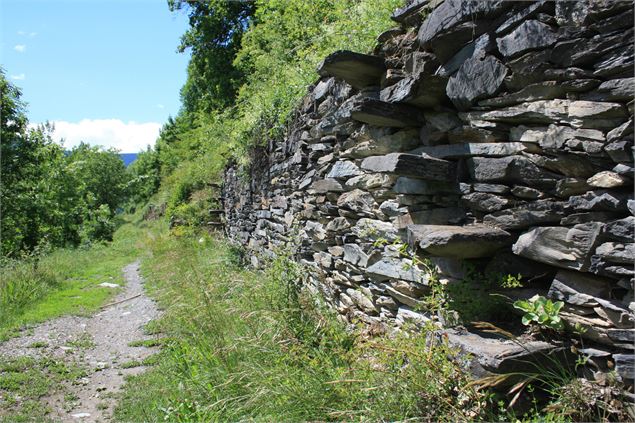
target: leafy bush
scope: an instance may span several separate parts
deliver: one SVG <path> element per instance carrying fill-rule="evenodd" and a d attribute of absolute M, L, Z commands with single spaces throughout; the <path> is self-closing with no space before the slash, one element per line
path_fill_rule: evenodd
<path fill-rule="evenodd" d="M 112 217 L 112 214 L 107 204 L 102 204 L 95 210 L 90 210 L 87 218 L 82 225 L 80 234 L 84 243 L 88 243 L 92 240 L 112 241 L 113 235 L 116 229 L 116 225 Z"/>
<path fill-rule="evenodd" d="M 317 64 L 327 55 L 337 50 L 346 49 L 363 52 L 371 51 L 377 36 L 392 25 L 389 16 L 395 8 L 401 5 L 402 0 L 374 1 L 360 2 L 352 0 L 320 0 L 309 2 L 298 0 L 262 0 L 256 2 L 254 21 L 245 35 L 234 63 L 246 76 L 246 83 L 241 87 L 236 100 L 240 118 L 239 126 L 245 127 L 245 133 L 257 134 L 261 139 L 242 140 L 248 143 L 268 140 L 269 136 L 279 134 L 299 100 L 306 92 L 307 87 L 315 81 Z"/>
<path fill-rule="evenodd" d="M 160 185 L 160 181 L 158 155 L 152 148 L 148 147 L 148 149 L 138 154 L 136 160 L 126 169 L 129 176 L 129 180 L 126 189 L 128 195 L 127 200 L 129 209 L 132 209 L 147 202 L 158 190 Z"/>

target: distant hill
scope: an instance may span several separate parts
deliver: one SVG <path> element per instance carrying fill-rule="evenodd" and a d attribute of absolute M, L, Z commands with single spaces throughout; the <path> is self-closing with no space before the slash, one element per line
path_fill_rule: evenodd
<path fill-rule="evenodd" d="M 120 156 L 124 162 L 124 163 L 126 167 L 130 165 L 132 162 L 136 160 L 138 154 L 136 153 L 121 153 Z"/>

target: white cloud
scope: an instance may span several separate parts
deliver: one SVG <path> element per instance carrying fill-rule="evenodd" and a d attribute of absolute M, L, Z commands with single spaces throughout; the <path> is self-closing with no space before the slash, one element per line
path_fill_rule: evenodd
<path fill-rule="evenodd" d="M 21 30 L 17 32 L 18 35 L 23 36 L 27 36 L 31 38 L 35 37 L 38 33 L 36 32 L 29 32 Z"/>
<path fill-rule="evenodd" d="M 20 53 L 26 51 L 26 45 L 20 44 L 14 46 L 14 50 Z"/>
<path fill-rule="evenodd" d="M 156 107 L 160 109 L 164 109 L 166 107 L 162 104 L 157 104 Z"/>
<path fill-rule="evenodd" d="M 24 80 L 26 79 L 26 75 L 23 73 L 16 75 L 11 75 L 11 79 L 16 80 Z"/>
<path fill-rule="evenodd" d="M 94 146 L 113 147 L 123 153 L 134 153 L 142 151 L 149 145 L 154 145 L 162 124 L 155 122 L 140 123 L 132 121 L 126 123 L 117 119 L 84 119 L 79 122 L 53 121 L 55 129 L 52 137 L 57 141 L 64 140 L 64 147 L 69 149 L 77 145 L 82 141 Z"/>

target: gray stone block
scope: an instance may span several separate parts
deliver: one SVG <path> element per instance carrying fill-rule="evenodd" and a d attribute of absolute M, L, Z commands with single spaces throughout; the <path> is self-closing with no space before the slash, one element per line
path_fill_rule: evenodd
<path fill-rule="evenodd" d="M 492 96 L 499 92 L 502 87 L 504 79 L 508 71 L 507 67 L 501 62 L 493 56 L 487 56 L 483 58 L 478 57 L 466 59 L 457 72 L 448 80 L 446 92 L 448 97 L 459 110 L 467 110 L 478 100 Z"/>
<path fill-rule="evenodd" d="M 487 215 L 483 219 L 484 223 L 506 230 L 515 230 L 524 229 L 533 226 L 538 226 L 546 224 L 558 224 L 565 215 L 565 202 L 554 202 L 547 200 L 542 200 L 517 207 L 500 211 Z"/>
<path fill-rule="evenodd" d="M 450 162 L 432 157 L 401 153 L 393 153 L 383 156 L 375 156 L 364 159 L 361 165 L 362 169 L 372 172 L 393 173 L 397 175 L 436 181 L 442 181 L 449 182 L 455 180 L 455 171 L 456 167 L 455 163 Z"/>
<path fill-rule="evenodd" d="M 603 224 L 599 223 L 578 224 L 572 228 L 558 227 L 541 227 L 535 228 L 521 235 L 511 249 L 518 255 L 543 263 L 563 268 L 584 271 L 588 270 L 596 241 L 602 229 Z"/>
<path fill-rule="evenodd" d="M 380 78 L 386 69 L 383 58 L 344 50 L 335 52 L 326 57 L 322 63 L 318 66 L 318 73 L 322 76 L 333 76 L 337 78 L 342 79 L 354 87 L 358 89 L 374 85 L 379 85 Z"/>
<path fill-rule="evenodd" d="M 483 225 L 459 226 L 435 225 L 409 225 L 408 229 L 408 243 L 414 248 L 428 255 L 439 257 L 469 258 L 490 257 L 498 250 L 513 243 L 513 237 L 507 232 L 500 229 Z"/>
<path fill-rule="evenodd" d="M 548 296 L 553 299 L 560 300 L 573 305 L 592 308 L 600 305 L 595 297 L 608 297 L 613 284 L 609 280 L 585 273 L 564 270 L 560 270 L 556 275 L 549 290 Z"/>
<path fill-rule="evenodd" d="M 373 280 L 377 282 L 382 282 L 391 279 L 398 279 L 407 281 L 420 283 L 424 285 L 428 283 L 428 277 L 420 269 L 413 265 L 411 261 L 393 258 L 382 258 L 382 259 L 373 264 L 366 269 L 367 275 Z"/>
<path fill-rule="evenodd" d="M 497 39 L 497 43 L 499 50 L 504 56 L 509 58 L 517 56 L 528 51 L 548 47 L 556 43 L 557 36 L 551 27 L 537 20 L 529 20 L 524 22 L 509 34 Z"/>
<path fill-rule="evenodd" d="M 377 126 L 398 127 L 420 126 L 421 122 L 421 113 L 417 108 L 403 104 L 389 103 L 374 99 L 367 98 L 356 101 L 351 111 L 351 117 L 355 120 Z"/>

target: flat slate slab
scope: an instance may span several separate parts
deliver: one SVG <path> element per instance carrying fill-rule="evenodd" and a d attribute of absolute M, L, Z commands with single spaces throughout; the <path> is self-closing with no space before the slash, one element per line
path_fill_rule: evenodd
<path fill-rule="evenodd" d="M 315 191 L 316 193 L 339 192 L 344 192 L 343 188 L 340 182 L 335 179 L 331 178 L 328 178 L 315 181 L 311 184 L 310 189 Z"/>
<path fill-rule="evenodd" d="M 468 110 L 478 100 L 490 97 L 499 92 L 502 88 L 504 79 L 508 71 L 507 67 L 495 57 L 491 55 L 483 57 L 475 57 L 467 59 L 461 66 L 456 74 L 451 77 L 447 85 L 447 96 L 459 110 Z"/>
<path fill-rule="evenodd" d="M 446 102 L 447 98 L 446 93 L 446 87 L 448 83 L 448 77 L 439 75 L 427 75 L 422 72 L 416 75 L 407 77 L 394 84 L 383 89 L 380 93 L 380 99 L 385 102 L 394 103 L 400 102 L 407 103 L 422 108 L 432 108 Z"/>
<path fill-rule="evenodd" d="M 391 16 L 391 19 L 401 24 L 412 26 L 417 26 L 421 21 L 421 13 L 424 7 L 428 5 L 429 0 L 415 0 L 404 6 L 399 8 L 395 10 Z"/>
<path fill-rule="evenodd" d="M 496 251 L 511 244 L 513 240 L 512 235 L 506 231 L 481 224 L 466 226 L 436 225 L 409 225 L 407 229 L 408 241 L 412 247 L 432 256 L 441 257 L 464 258 L 476 258 L 493 256 Z"/>
<path fill-rule="evenodd" d="M 496 212 L 488 215 L 483 218 L 484 223 L 507 230 L 516 230 L 546 224 L 558 224 L 565 215 L 565 202 L 556 202 L 548 200 L 540 200 L 517 207 Z"/>
<path fill-rule="evenodd" d="M 469 370 L 476 378 L 485 377 L 492 374 L 501 374 L 526 371 L 535 373 L 537 363 L 545 367 L 553 366 L 554 362 L 560 360 L 554 359 L 554 355 L 562 356 L 565 352 L 562 348 L 543 341 L 534 341 L 524 342 L 506 339 L 500 336 L 483 337 L 478 334 L 456 329 L 450 329 L 439 332 L 439 335 L 446 338 L 451 346 L 459 349 L 464 354 L 469 354 Z"/>
<path fill-rule="evenodd" d="M 583 272 L 588 270 L 591 262 L 590 258 L 593 253 L 596 240 L 600 235 L 603 224 L 596 222 L 578 224 L 571 228 L 563 227 L 536 227 L 522 234 L 512 248 L 514 253 L 532 260 L 562 268 L 577 270 Z"/>
<path fill-rule="evenodd" d="M 428 278 L 421 270 L 414 266 L 409 262 L 395 258 L 383 258 L 367 268 L 367 274 L 373 281 L 383 282 L 390 279 L 398 279 L 413 282 L 417 282 L 426 285 L 428 282 Z"/>
<path fill-rule="evenodd" d="M 536 20 L 527 20 L 509 34 L 497 40 L 499 51 L 506 57 L 516 57 L 527 51 L 534 50 L 547 47 L 554 44 L 557 40 L 557 35 L 548 25 Z"/>
<path fill-rule="evenodd" d="M 404 104 L 390 103 L 370 98 L 364 98 L 355 102 L 350 112 L 352 119 L 372 125 L 376 126 L 395 127 L 403 128 L 404 127 L 413 127 L 421 125 L 421 112 L 415 107 Z"/>
<path fill-rule="evenodd" d="M 549 298 L 563 301 L 577 306 L 594 308 L 599 305 L 597 298 L 608 298 L 613 284 L 612 281 L 586 273 L 563 270 L 559 270 L 552 283 L 548 293 Z"/>
<path fill-rule="evenodd" d="M 424 21 L 418 31 L 418 40 L 420 45 L 427 49 L 431 48 L 438 57 L 444 62 L 460 49 L 464 45 L 487 30 L 491 19 L 501 14 L 511 6 L 511 2 L 499 1 L 480 1 L 446 0 L 430 13 Z"/>
<path fill-rule="evenodd" d="M 456 164 L 445 160 L 435 158 L 425 155 L 419 155 L 403 153 L 393 153 L 382 156 L 371 156 L 362 161 L 361 168 L 372 172 L 391 173 L 401 176 L 437 181 L 453 181 L 456 177 Z"/>
<path fill-rule="evenodd" d="M 437 158 L 450 159 L 478 156 L 493 157 L 504 157 L 521 153 L 531 149 L 531 145 L 527 143 L 515 142 L 499 143 L 474 143 L 452 144 L 447 144 L 432 146 L 426 146 L 418 148 L 416 152 L 421 152 Z"/>
<path fill-rule="evenodd" d="M 360 89 L 369 86 L 379 86 L 381 78 L 386 69 L 384 59 L 380 57 L 345 50 L 341 50 L 333 53 L 326 57 L 322 63 L 318 66 L 318 73 L 322 76 L 333 76 L 345 81 L 356 89 Z"/>

